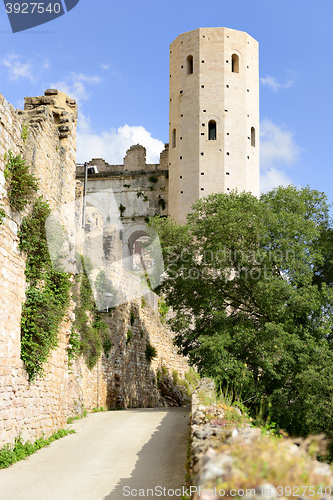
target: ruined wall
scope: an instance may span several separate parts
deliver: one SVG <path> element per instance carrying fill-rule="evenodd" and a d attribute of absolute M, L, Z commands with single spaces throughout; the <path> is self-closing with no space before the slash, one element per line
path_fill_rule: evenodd
<path fill-rule="evenodd" d="M 108 355 L 102 355 L 97 366 L 90 372 L 81 358 L 73 363 L 73 371 L 69 379 L 69 392 L 72 405 L 69 409 L 74 414 L 79 413 L 78 400 L 88 410 L 101 406 L 105 408 L 151 407 L 164 405 L 157 387 L 156 370 L 162 366 L 166 367 L 170 373 L 176 369 L 181 378 L 188 370 L 188 365 L 185 359 L 177 354 L 177 350 L 172 341 L 173 333 L 163 326 L 158 317 L 148 304 L 142 305 L 141 299 L 120 306 L 115 310 L 103 315 L 103 320 L 110 326 L 112 347 Z M 146 360 L 145 353 L 147 342 L 157 349 L 157 357 L 150 362 Z M 127 333 L 130 329 L 133 337 L 128 342 Z M 131 325 L 131 310 L 135 315 L 135 320 Z"/>
<path fill-rule="evenodd" d="M 58 92 L 52 96 L 47 96 L 26 99 L 26 111 L 17 111 L 0 95 L 0 119 L 1 123 L 0 136 L 0 167 L 1 203 L 5 207 L 6 217 L 0 228 L 0 280 L 1 286 L 0 307 L 0 445 L 12 440 L 21 432 L 24 439 L 32 438 L 40 435 L 43 430 L 47 434 L 65 424 L 68 402 L 65 396 L 67 387 L 67 353 L 66 349 L 71 326 L 71 311 L 65 316 L 59 332 L 59 344 L 57 349 L 53 351 L 45 369 L 45 378 L 37 380 L 35 384 L 30 384 L 20 354 L 20 328 L 22 304 L 25 297 L 26 282 L 24 273 L 25 269 L 25 256 L 18 249 L 18 229 L 24 215 L 11 210 L 6 197 L 6 185 L 4 181 L 5 153 L 11 149 L 15 155 L 20 153 L 26 158 L 39 182 L 39 192 L 49 201 L 52 208 L 74 201 L 76 106 L 75 101 L 71 101 L 70 105 L 66 104 L 67 96 Z M 60 136 L 53 109 L 60 115 L 66 113 L 68 121 L 68 134 Z M 25 143 L 22 138 L 22 124 L 28 127 L 29 133 Z"/>
<path fill-rule="evenodd" d="M 160 163 L 156 164 L 146 164 L 146 150 L 143 146 L 139 145 L 132 146 L 126 153 L 123 165 L 110 165 L 102 159 L 92 159 L 88 164 L 88 176 L 87 193 L 95 193 L 107 189 L 112 189 L 118 206 L 122 205 L 125 209 L 122 215 L 122 222 L 125 227 L 134 221 L 138 223 L 144 223 L 146 218 L 156 215 L 168 216 L 168 143 L 160 156 Z M 77 170 L 77 179 L 83 183 L 84 175 L 84 167 L 78 165 Z M 93 173 L 89 166 L 97 166 L 98 173 Z"/>
<path fill-rule="evenodd" d="M 59 345 L 51 353 L 49 360 L 45 365 L 45 376 L 30 383 L 20 355 L 20 328 L 22 305 L 25 298 L 26 283 L 25 278 L 25 255 L 18 250 L 18 230 L 24 215 L 11 210 L 8 203 L 4 173 L 5 165 L 4 154 L 11 149 L 15 155 L 22 153 L 33 172 L 40 179 L 39 186 L 40 192 L 49 202 L 52 209 L 61 209 L 64 213 L 75 198 L 76 103 L 57 90 L 47 90 L 45 96 L 25 99 L 25 111 L 15 110 L 0 94 L 0 203 L 5 209 L 6 217 L 0 227 L 0 446 L 12 441 L 21 433 L 23 439 L 34 439 L 44 433 L 48 435 L 65 425 L 67 417 L 81 413 L 83 403 L 88 410 L 98 405 L 146 406 L 159 403 L 154 378 L 154 370 L 160 363 L 183 372 L 187 364 L 177 356 L 170 337 L 164 330 L 158 320 L 148 308 L 141 309 L 137 303 L 137 322 L 133 327 L 133 338 L 130 345 L 126 345 L 124 333 L 127 328 L 130 304 L 121 306 L 109 317 L 114 346 L 109 357 L 102 356 L 97 366 L 90 372 L 82 359 L 77 360 L 72 367 L 68 366 L 67 350 L 74 317 L 72 303 L 59 330 Z M 147 338 L 159 351 L 159 357 L 150 365 L 143 359 Z M 22 124 L 28 127 L 29 134 L 24 143 L 22 137 Z M 141 338 L 141 329 L 145 332 Z"/>

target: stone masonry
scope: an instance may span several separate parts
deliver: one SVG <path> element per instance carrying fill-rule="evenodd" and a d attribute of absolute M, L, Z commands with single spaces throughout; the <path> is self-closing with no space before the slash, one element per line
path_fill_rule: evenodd
<path fill-rule="evenodd" d="M 24 440 L 38 438 L 43 432 L 47 435 L 64 426 L 68 417 L 82 413 L 83 407 L 91 411 L 95 406 L 114 407 L 161 405 L 156 387 L 155 374 L 158 366 L 167 366 L 170 370 L 177 369 L 181 376 L 187 369 L 186 361 L 177 354 L 172 342 L 172 335 L 160 322 L 157 313 L 147 305 L 142 308 L 140 300 L 120 306 L 108 316 L 113 346 L 108 357 L 102 355 L 95 368 L 90 371 L 82 358 L 74 362 L 72 368 L 68 366 L 67 350 L 74 317 L 74 302 L 70 307 L 59 330 L 59 346 L 52 351 L 49 360 L 45 365 L 45 376 L 30 383 L 20 355 L 20 327 L 22 304 L 25 298 L 25 256 L 18 249 L 18 230 L 24 214 L 13 212 L 8 205 L 4 172 L 6 151 L 11 150 L 15 155 L 21 153 L 39 180 L 39 191 L 49 202 L 51 209 L 60 209 L 66 218 L 66 207 L 75 201 L 75 179 L 76 129 L 77 109 L 75 101 L 54 89 L 48 89 L 42 97 L 25 98 L 25 110 L 15 110 L 0 94 L 0 204 L 5 208 L 6 216 L 0 230 L 0 446 L 13 441 L 20 433 Z M 127 331 L 131 308 L 135 308 L 136 316 L 131 343 L 127 343 L 125 335 Z M 159 356 L 150 363 L 144 358 L 147 341 L 155 346 Z M 24 141 L 23 126 L 28 128 L 28 136 Z"/>

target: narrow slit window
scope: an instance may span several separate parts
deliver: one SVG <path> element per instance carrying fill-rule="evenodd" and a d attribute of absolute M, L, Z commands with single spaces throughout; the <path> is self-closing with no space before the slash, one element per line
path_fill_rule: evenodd
<path fill-rule="evenodd" d="M 173 129 L 172 136 L 172 148 L 174 149 L 176 146 L 176 129 Z"/>
<path fill-rule="evenodd" d="M 251 127 L 251 146 L 255 147 L 255 128 L 253 127 Z"/>
<path fill-rule="evenodd" d="M 232 72 L 237 73 L 239 73 L 239 56 L 236 54 L 232 54 L 232 64 L 231 66 Z"/>
<path fill-rule="evenodd" d="M 208 139 L 211 140 L 216 140 L 217 136 L 217 126 L 216 121 L 212 120 L 210 120 L 208 124 Z"/>
<path fill-rule="evenodd" d="M 193 74 L 193 56 L 191 55 L 190 54 L 187 58 L 187 74 Z"/>

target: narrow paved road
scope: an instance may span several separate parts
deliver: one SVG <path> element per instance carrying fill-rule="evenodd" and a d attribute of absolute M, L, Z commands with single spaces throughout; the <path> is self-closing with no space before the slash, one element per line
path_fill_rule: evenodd
<path fill-rule="evenodd" d="M 8 469 L 0 469 L 0 500 L 120 500 L 128 498 L 171 498 L 180 498 L 177 491 L 175 496 L 159 494 L 158 487 L 174 490 L 181 487 L 184 482 L 189 418 L 189 409 L 185 408 L 158 409 L 133 409 L 92 414 L 72 425 L 76 432 L 55 442 L 23 461 L 16 463 Z M 146 496 L 140 495 L 139 489 L 143 489 Z M 154 489 L 154 495 L 146 490 L 150 488 Z"/>

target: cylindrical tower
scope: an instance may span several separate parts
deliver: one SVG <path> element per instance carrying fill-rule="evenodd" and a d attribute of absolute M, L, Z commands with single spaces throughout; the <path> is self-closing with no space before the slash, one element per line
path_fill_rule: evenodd
<path fill-rule="evenodd" d="M 259 196 L 259 87 L 258 42 L 246 33 L 226 28 L 200 28 L 177 36 L 170 47 L 169 159 L 169 213 L 181 224 L 186 223 L 186 215 L 191 212 L 191 206 L 199 198 L 214 193 L 226 193 L 236 188 L 240 191 L 251 191 L 254 195 Z"/>

